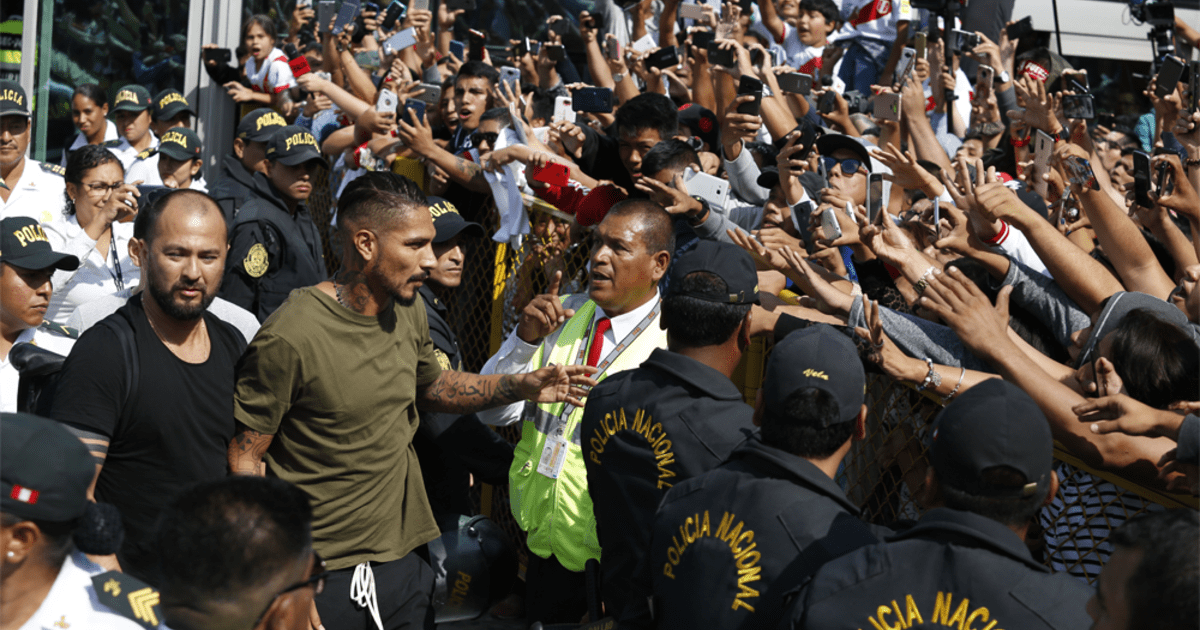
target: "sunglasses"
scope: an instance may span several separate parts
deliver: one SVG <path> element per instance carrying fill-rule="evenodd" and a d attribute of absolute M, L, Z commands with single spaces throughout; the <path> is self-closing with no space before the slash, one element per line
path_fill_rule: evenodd
<path fill-rule="evenodd" d="M 830 157 L 822 157 L 821 161 L 827 171 L 831 176 L 835 167 L 840 164 L 842 171 L 845 176 L 851 176 L 859 172 L 859 169 L 863 167 L 862 161 L 853 158 L 849 159 L 840 160 Z"/>
<path fill-rule="evenodd" d="M 473 132 L 470 137 L 472 143 L 475 147 L 479 147 L 485 143 L 489 146 L 494 146 L 500 134 L 496 132 Z"/>
<path fill-rule="evenodd" d="M 314 596 L 322 593 L 330 572 L 325 570 L 325 562 L 314 549 L 312 556 L 312 564 L 310 568 L 310 577 L 285 588 L 274 596 L 260 615 L 252 627 L 257 628 L 261 623 L 263 619 L 278 598 L 293 591 L 312 586 L 314 590 Z"/>

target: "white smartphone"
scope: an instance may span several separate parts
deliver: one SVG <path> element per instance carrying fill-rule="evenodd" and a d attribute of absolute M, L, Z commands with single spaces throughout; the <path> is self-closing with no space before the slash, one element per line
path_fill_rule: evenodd
<path fill-rule="evenodd" d="M 984 86 L 982 85 L 992 86 L 994 82 L 995 74 L 994 68 L 988 65 L 979 65 L 976 86 Z"/>
<path fill-rule="evenodd" d="M 915 62 L 916 52 L 915 48 L 905 47 L 897 64 L 896 64 L 892 80 L 893 85 L 898 84 L 907 76 L 910 70 L 910 66 Z"/>
<path fill-rule="evenodd" d="M 500 83 L 508 83 L 514 95 L 520 96 L 521 92 L 520 88 L 521 72 L 518 68 L 506 66 L 500 68 Z"/>
<path fill-rule="evenodd" d="M 1054 142 L 1053 138 L 1040 129 L 1035 131 L 1035 141 L 1034 188 L 1035 192 L 1044 198 L 1048 195 L 1048 183 L 1042 177 L 1047 171 L 1049 161 L 1053 148 Z"/>
<path fill-rule="evenodd" d="M 573 99 L 568 96 L 560 96 L 555 99 L 555 105 L 553 117 L 553 121 L 560 121 L 576 123 L 576 114 L 573 108 Z"/>
<path fill-rule="evenodd" d="M 829 206 L 822 212 L 821 223 L 825 239 L 832 241 L 841 237 L 843 233 L 836 216 L 837 208 L 833 206 Z"/>
<path fill-rule="evenodd" d="M 313 0 L 297 0 L 296 7 L 298 9 L 311 8 Z"/>
<path fill-rule="evenodd" d="M 630 45 L 633 51 L 642 54 L 657 47 L 657 43 L 654 38 L 647 34 Z"/>
<path fill-rule="evenodd" d="M 690 168 L 684 168 L 683 179 L 688 195 L 700 197 L 716 208 L 724 209 L 727 204 L 730 186 L 728 181 L 701 172 L 697 172 Z"/>
<path fill-rule="evenodd" d="M 409 6 L 409 10 L 429 10 L 429 0 L 412 0 Z"/>
<path fill-rule="evenodd" d="M 679 6 L 678 13 L 680 18 L 697 20 L 701 20 L 704 18 L 704 14 L 702 5 L 696 4 L 686 4 Z"/>
<path fill-rule="evenodd" d="M 416 44 L 417 40 L 415 34 L 415 29 L 411 27 L 402 30 L 385 41 L 382 46 L 386 54 L 394 54 Z"/>
<path fill-rule="evenodd" d="M 376 108 L 377 112 L 390 112 L 395 113 L 398 105 L 398 96 L 392 91 L 386 88 L 380 91 L 377 101 Z"/>

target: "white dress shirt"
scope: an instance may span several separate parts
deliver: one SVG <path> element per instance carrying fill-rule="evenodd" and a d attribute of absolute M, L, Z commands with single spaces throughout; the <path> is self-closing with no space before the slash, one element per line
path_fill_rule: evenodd
<path fill-rule="evenodd" d="M 50 171 L 59 167 L 53 166 L 44 167 L 41 162 L 26 158 L 21 177 L 16 183 L 8 182 L 12 190 L 7 201 L 0 201 L 0 218 L 21 217 L 28 217 L 44 224 L 62 216 L 61 212 L 66 202 L 65 193 L 65 181 L 62 176 Z"/>
<path fill-rule="evenodd" d="M 115 242 L 102 254 L 96 248 L 96 241 L 90 238 L 78 222 L 76 214 L 42 225 L 53 251 L 71 254 L 79 258 L 82 263 L 76 271 L 57 270 L 52 278 L 54 290 L 46 315 L 46 319 L 66 325 L 75 307 L 90 300 L 109 295 L 129 296 L 131 291 L 140 282 L 140 268 L 135 265 L 128 254 L 128 245 L 133 235 L 133 223 L 113 223 L 112 228 L 112 238 Z M 114 246 L 116 254 L 115 261 L 113 254 Z"/>
<path fill-rule="evenodd" d="M 74 549 L 65 560 L 50 590 L 35 613 L 21 626 L 20 630 L 102 629 L 123 630 L 142 630 L 142 626 L 132 620 L 114 612 L 99 601 L 91 577 L 104 572 L 102 568 L 88 560 L 82 552 Z M 165 628 L 160 619 L 159 628 Z"/>

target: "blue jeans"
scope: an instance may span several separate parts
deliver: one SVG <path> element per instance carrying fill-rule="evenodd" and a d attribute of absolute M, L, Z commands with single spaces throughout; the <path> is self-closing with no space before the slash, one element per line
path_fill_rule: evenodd
<path fill-rule="evenodd" d="M 879 76 L 887 63 L 891 50 L 891 43 L 860 37 L 851 42 L 842 60 L 839 73 L 839 77 L 846 83 L 846 91 L 856 90 L 863 95 L 871 95 L 870 85 L 879 83 Z M 890 81 L 890 77 L 884 80 Z"/>

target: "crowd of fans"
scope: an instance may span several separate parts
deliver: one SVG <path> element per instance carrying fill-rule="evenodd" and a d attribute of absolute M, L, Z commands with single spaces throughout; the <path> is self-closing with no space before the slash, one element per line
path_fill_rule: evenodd
<path fill-rule="evenodd" d="M 1200 522 L 1194 507 L 1200 481 L 1200 66 L 1170 54 L 1154 60 L 1143 112 L 1105 116 L 1087 78 L 1011 16 L 1012 3 L 891 0 L 762 0 L 716 5 L 647 0 L 621 8 L 608 2 L 501 34 L 470 0 L 381 5 L 345 1 L 289 5 L 286 33 L 277 14 L 249 16 L 236 51 L 204 45 L 205 72 L 242 110 L 233 137 L 233 152 L 205 174 L 194 106 L 152 78 L 107 90 L 80 80 L 70 101 L 77 133 L 58 166 L 27 158 L 33 103 L 16 82 L 0 81 L 0 447 L 0 628 L 430 628 L 467 600 L 528 624 L 601 623 L 595 627 L 842 628 L 1194 628 L 1200 608 Z M 839 481 L 854 443 L 896 419 L 867 413 L 867 374 L 879 374 L 945 406 L 929 426 L 906 426 L 925 447 L 902 483 L 920 518 L 870 523 Z M 525 572 L 491 554 L 478 570 L 451 568 L 493 532 L 471 519 L 473 488 L 507 488 Z M 771 347 L 757 401 L 749 406 L 732 378 L 755 337 Z M 458 325 L 475 312 L 505 320 L 498 349 L 476 366 L 466 356 L 494 342 Z M 78 7 L 66 35 L 85 39 L 116 2 Z M 1200 33 L 1179 19 L 1167 31 L 1179 53 L 1200 46 Z M 480 254 L 490 239 L 520 253 L 514 266 Z M 131 21 L 167 37 L 169 15 Z M 485 278 L 486 296 L 463 288 L 470 278 Z"/>

